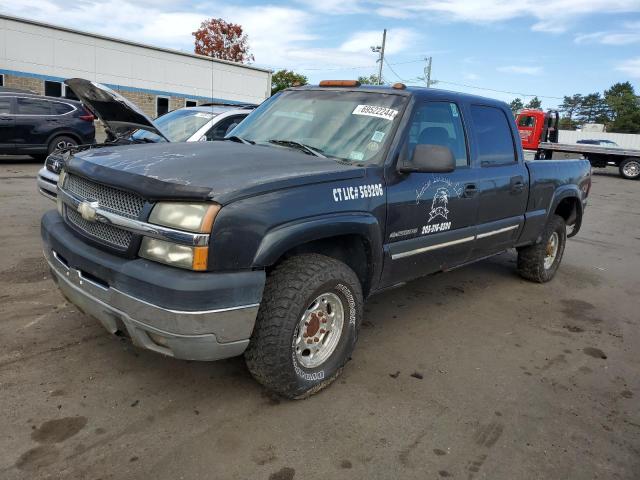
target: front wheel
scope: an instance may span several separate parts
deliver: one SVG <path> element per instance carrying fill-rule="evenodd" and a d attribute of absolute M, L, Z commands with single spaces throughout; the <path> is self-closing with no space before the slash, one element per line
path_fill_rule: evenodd
<path fill-rule="evenodd" d="M 245 353 L 245 362 L 255 379 L 269 389 L 288 398 L 305 398 L 323 389 L 335 380 L 350 357 L 355 345 L 362 316 L 363 299 L 360 283 L 355 273 L 344 263 L 322 255 L 314 254 L 303 254 L 286 259 L 269 275 L 250 344 Z"/>
<path fill-rule="evenodd" d="M 626 179 L 636 179 L 640 178 L 640 160 L 636 158 L 627 158 L 619 164 L 619 171 L 621 176 Z"/>
<path fill-rule="evenodd" d="M 517 266 L 518 272 L 523 278 L 540 283 L 544 283 L 550 281 L 555 275 L 560 264 L 564 251 L 567 237 L 565 220 L 561 217 L 557 215 L 552 215 L 545 227 L 540 243 L 526 247 L 520 248 L 518 251 Z"/>
<path fill-rule="evenodd" d="M 48 149 L 48 153 L 50 154 L 60 150 L 63 150 L 77 146 L 78 142 L 74 139 L 68 136 L 58 136 L 53 139 L 49 144 Z"/>

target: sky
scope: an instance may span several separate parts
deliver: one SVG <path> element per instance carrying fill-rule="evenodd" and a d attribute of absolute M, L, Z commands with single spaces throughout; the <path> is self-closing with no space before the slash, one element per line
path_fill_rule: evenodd
<path fill-rule="evenodd" d="M 204 19 L 214 17 L 240 24 L 247 34 L 256 65 L 277 70 L 284 68 L 306 75 L 312 84 L 324 79 L 349 79 L 377 73 L 377 54 L 371 51 L 371 46 L 381 45 L 383 29 L 388 29 L 383 79 L 388 82 L 403 81 L 408 84 L 424 85 L 425 56 L 433 57 L 432 78 L 439 82 L 436 87 L 497 98 L 508 102 L 517 96 L 527 101 L 534 95 L 540 96 L 545 108 L 556 107 L 565 95 L 602 91 L 616 82 L 630 81 L 640 94 L 640 0 L 340 0 L 298 0 L 263 2 L 248 1 L 116 0 L 12 0 L 0 3 L 0 12 L 86 31 L 189 52 L 193 51 L 193 33 Z"/>

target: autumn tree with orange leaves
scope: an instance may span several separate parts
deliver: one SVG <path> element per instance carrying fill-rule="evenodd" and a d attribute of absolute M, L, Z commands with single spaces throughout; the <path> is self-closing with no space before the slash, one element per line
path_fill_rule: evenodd
<path fill-rule="evenodd" d="M 253 61 L 254 57 L 249 51 L 248 38 L 240 25 L 227 22 L 220 18 L 215 19 L 213 18 L 202 22 L 200 28 L 193 34 L 195 38 L 195 53 L 219 59 L 242 63 Z"/>

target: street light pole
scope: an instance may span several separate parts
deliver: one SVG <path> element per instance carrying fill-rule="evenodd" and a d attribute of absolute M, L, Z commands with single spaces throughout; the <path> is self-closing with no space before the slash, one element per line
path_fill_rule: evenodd
<path fill-rule="evenodd" d="M 383 29 L 383 35 L 382 46 L 371 46 L 371 51 L 375 53 L 379 53 L 379 59 L 375 62 L 379 62 L 378 75 L 378 80 L 377 84 L 380 85 L 382 84 L 382 71 L 384 59 L 384 54 L 386 42 L 386 35 L 387 29 Z"/>
<path fill-rule="evenodd" d="M 432 57 L 430 56 L 426 58 L 425 59 L 427 63 L 424 70 L 426 84 L 427 88 L 431 88 L 431 77 Z"/>

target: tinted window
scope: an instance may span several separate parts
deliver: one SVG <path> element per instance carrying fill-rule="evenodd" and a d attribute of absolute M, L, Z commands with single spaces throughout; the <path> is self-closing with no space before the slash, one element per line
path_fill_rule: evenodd
<path fill-rule="evenodd" d="M 471 110 L 477 144 L 479 160 L 483 166 L 488 165 L 497 165 L 511 163 L 516 161 L 513 139 L 509 123 L 503 111 L 499 108 L 484 106 L 472 105 Z"/>
<path fill-rule="evenodd" d="M 10 110 L 11 104 L 11 99 L 9 98 L 0 98 L 0 114 L 10 114 L 11 112 L 11 108 Z"/>
<path fill-rule="evenodd" d="M 207 141 L 213 141 L 222 140 L 225 136 L 229 127 L 238 125 L 245 117 L 247 115 L 240 115 L 236 116 L 232 116 L 220 121 L 219 123 L 215 125 L 206 133 Z"/>
<path fill-rule="evenodd" d="M 62 83 L 53 81 L 44 81 L 45 91 L 45 96 L 60 97 L 62 96 Z"/>
<path fill-rule="evenodd" d="M 456 104 L 447 102 L 430 102 L 418 106 L 414 112 L 409 132 L 409 148 L 408 153 L 410 157 L 417 144 L 429 144 L 449 147 L 456 158 L 456 166 L 468 166 L 466 143 L 460 113 Z"/>
<path fill-rule="evenodd" d="M 51 113 L 50 107 L 51 103 L 43 100 L 28 98 L 17 98 L 17 113 L 25 115 L 50 115 Z"/>
<path fill-rule="evenodd" d="M 51 105 L 52 114 L 56 115 L 60 115 L 65 114 L 73 110 L 73 109 L 74 108 L 67 104 L 52 102 Z"/>

